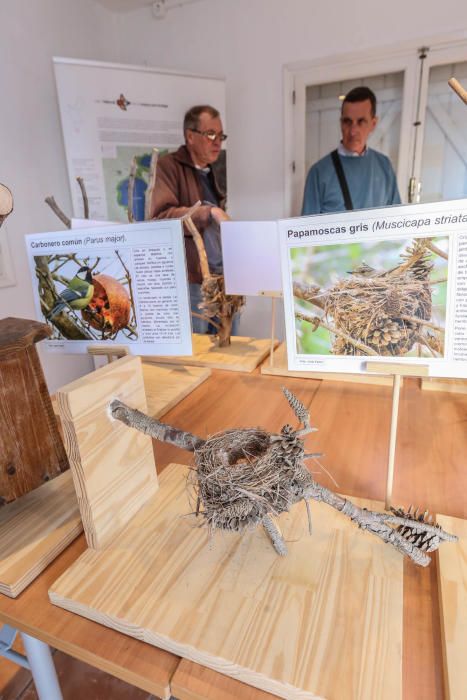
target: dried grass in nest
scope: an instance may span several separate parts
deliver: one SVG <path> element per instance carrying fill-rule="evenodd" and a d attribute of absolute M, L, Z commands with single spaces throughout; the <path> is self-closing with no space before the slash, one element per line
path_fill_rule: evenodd
<path fill-rule="evenodd" d="M 211 275 L 210 277 L 203 280 L 201 289 L 202 293 L 202 301 L 200 304 L 200 308 L 205 315 L 210 318 L 219 317 L 227 315 L 231 317 L 245 305 L 245 297 L 237 295 L 226 295 L 225 290 L 224 275 Z"/>
<path fill-rule="evenodd" d="M 287 432 L 274 442 L 269 433 L 259 428 L 229 430 L 209 437 L 203 446 L 195 450 L 195 468 L 191 471 L 188 482 L 192 504 L 202 505 L 200 514 L 211 531 L 218 529 L 240 531 L 255 527 L 267 513 L 275 515 L 288 510 L 297 500 L 298 487 L 304 480 L 303 448 L 294 437 L 290 438 L 289 458 L 284 463 L 284 445 L 287 452 Z"/>
<path fill-rule="evenodd" d="M 430 285 L 418 279 L 410 271 L 397 275 L 371 278 L 355 277 L 349 280 L 341 280 L 328 291 L 326 297 L 325 314 L 333 318 L 336 329 L 344 332 L 374 350 L 380 355 L 393 356 L 403 355 L 410 351 L 418 338 L 420 329 L 419 324 L 404 320 L 401 316 L 408 316 L 429 320 L 431 316 L 432 302 Z M 366 353 L 338 336 L 333 343 L 332 350 L 334 354 L 359 355 Z"/>

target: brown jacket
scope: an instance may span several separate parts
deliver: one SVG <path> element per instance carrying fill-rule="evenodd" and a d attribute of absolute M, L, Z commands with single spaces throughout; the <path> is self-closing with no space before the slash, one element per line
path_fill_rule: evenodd
<path fill-rule="evenodd" d="M 201 186 L 196 169 L 186 146 L 182 146 L 174 153 L 168 154 L 161 158 L 157 165 L 155 185 L 152 198 L 150 214 L 150 219 L 181 218 L 190 207 L 203 198 Z M 199 258 L 195 244 L 191 235 L 185 226 L 185 245 L 189 282 L 201 284 L 202 280 Z M 210 222 L 210 214 L 211 206 L 202 204 L 192 215 L 192 219 L 202 236 L 205 229 Z M 225 194 L 220 190 L 215 178 L 213 178 L 215 191 L 221 207 L 225 209 Z"/>

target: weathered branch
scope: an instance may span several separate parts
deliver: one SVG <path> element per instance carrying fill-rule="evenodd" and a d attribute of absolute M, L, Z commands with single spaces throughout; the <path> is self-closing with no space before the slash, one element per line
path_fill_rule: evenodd
<path fill-rule="evenodd" d="M 439 248 L 433 243 L 428 239 L 424 242 L 424 246 L 432 252 L 442 258 L 446 260 L 448 260 L 448 254 Z"/>
<path fill-rule="evenodd" d="M 416 317 L 411 316 L 404 314 L 400 314 L 400 318 L 405 321 L 418 324 L 419 325 L 428 327 L 442 334 L 445 334 L 445 329 L 440 326 L 423 319 Z"/>
<path fill-rule="evenodd" d="M 218 330 L 220 330 L 221 326 L 212 319 L 209 317 L 193 311 L 191 311 L 191 316 L 193 316 L 201 319 L 202 320 L 207 322 L 213 326 Z"/>
<path fill-rule="evenodd" d="M 145 211 L 144 216 L 145 220 L 149 220 L 151 211 L 151 202 L 155 185 L 156 178 L 157 164 L 159 152 L 157 148 L 152 149 L 149 173 L 148 186 L 145 193 Z"/>
<path fill-rule="evenodd" d="M 301 320 L 303 320 L 317 327 L 321 326 L 333 334 L 340 336 L 347 342 L 371 356 L 378 356 L 378 353 L 368 346 L 352 337 L 348 334 L 326 324 L 320 317 L 316 316 L 312 317 L 300 311 L 295 311 L 295 317 Z"/>
<path fill-rule="evenodd" d="M 203 239 L 192 219 L 188 213 L 182 218 L 185 224 L 192 235 L 197 248 L 200 262 L 201 272 L 203 279 L 206 279 L 210 277 L 210 271 L 206 251 Z"/>
<path fill-rule="evenodd" d="M 319 308 L 324 310 L 325 305 L 323 299 L 324 296 L 319 286 L 315 285 L 309 286 L 299 282 L 293 282 L 293 295 L 298 298 L 313 304 Z"/>
<path fill-rule="evenodd" d="M 133 321 L 136 322 L 136 313 L 132 285 L 132 280 L 131 275 L 129 270 L 125 264 L 118 250 L 115 251 L 115 252 L 125 272 L 126 281 L 127 281 L 129 289 L 129 293 L 130 301 L 132 309 L 133 317 Z"/>
<path fill-rule="evenodd" d="M 443 353 L 441 353 L 433 348 L 424 336 L 420 334 L 416 337 L 416 342 L 417 342 L 427 348 L 432 357 L 437 357 L 442 356 Z"/>
<path fill-rule="evenodd" d="M 187 432 L 174 428 L 148 416 L 139 410 L 131 408 L 116 398 L 110 404 L 109 409 L 112 417 L 154 438 L 192 452 L 196 449 L 200 448 L 205 442 L 205 440 Z"/>
<path fill-rule="evenodd" d="M 323 486 L 315 482 L 307 491 L 306 496 L 318 501 L 322 501 L 349 517 L 362 529 L 367 530 L 381 539 L 386 543 L 392 545 L 403 554 L 409 556 L 417 565 L 426 566 L 430 563 L 430 557 L 387 523 L 393 523 L 403 525 L 419 533 L 433 534 L 439 540 L 432 542 L 429 552 L 435 550 L 441 541 L 456 541 L 457 537 L 446 532 L 440 528 L 422 522 L 418 523 L 411 519 L 399 519 L 388 513 L 379 513 L 360 508 L 347 499 L 342 497 Z"/>
<path fill-rule="evenodd" d="M 132 160 L 128 181 L 128 208 L 127 206 L 128 221 L 132 224 L 134 221 L 133 207 L 134 205 L 134 189 L 135 181 L 137 166 L 137 161 L 135 156 Z"/>
<path fill-rule="evenodd" d="M 48 196 L 44 200 L 49 206 L 56 215 L 64 224 L 67 228 L 71 229 L 71 220 L 61 209 L 56 202 L 53 196 Z"/>
<path fill-rule="evenodd" d="M 89 204 L 86 190 L 83 178 L 79 176 L 76 179 L 80 188 L 83 201 L 83 210 L 85 219 L 89 219 Z"/>

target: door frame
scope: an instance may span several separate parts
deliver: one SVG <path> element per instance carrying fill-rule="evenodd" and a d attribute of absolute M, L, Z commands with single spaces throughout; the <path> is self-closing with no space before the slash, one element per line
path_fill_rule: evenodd
<path fill-rule="evenodd" d="M 398 156 L 397 179 L 403 203 L 407 201 L 409 180 L 413 175 L 419 179 L 423 141 L 423 118 L 416 138 L 414 123 L 416 119 L 418 98 L 420 93 L 419 114 L 425 115 L 427 97 L 429 68 L 433 65 L 467 60 L 467 39 L 464 31 L 453 34 L 441 35 L 427 39 L 401 43 L 396 45 L 327 57 L 309 62 L 288 64 L 283 69 L 284 101 L 284 163 L 285 169 L 284 216 L 296 216 L 300 214 L 306 174 L 305 169 L 305 136 L 306 90 L 308 86 L 394 72 L 403 72 L 403 82 L 401 124 Z M 423 80 L 419 91 L 420 67 L 419 49 L 423 46 L 429 49 L 424 67 Z"/>

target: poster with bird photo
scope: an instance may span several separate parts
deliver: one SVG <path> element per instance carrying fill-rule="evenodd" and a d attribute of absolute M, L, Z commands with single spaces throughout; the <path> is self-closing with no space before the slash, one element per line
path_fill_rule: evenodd
<path fill-rule="evenodd" d="M 123 343 L 129 343 L 138 341 L 138 332 L 132 286 L 132 281 L 126 253 L 116 250 L 112 255 L 102 256 L 79 256 L 75 253 L 34 256 L 39 298 L 44 319 L 53 329 L 52 339 L 99 341 L 110 340 Z"/>
<path fill-rule="evenodd" d="M 467 199 L 454 201 L 361 210 L 283 220 L 278 222 L 287 342 L 288 369 L 299 370 L 359 373 L 366 372 L 366 362 L 424 365 L 431 376 L 448 377 L 467 377 Z"/>
<path fill-rule="evenodd" d="M 361 241 L 344 246 L 337 245 L 291 248 L 291 255 L 294 285 L 296 342 L 298 353 L 342 356 L 427 357 L 444 357 L 448 253 L 448 237 L 440 237 L 399 239 L 394 241 Z"/>
<path fill-rule="evenodd" d="M 113 224 L 69 231 L 26 235 L 26 242 L 37 318 L 51 327 L 51 337 L 43 343 L 49 351 L 71 353 L 87 353 L 90 346 L 113 344 L 127 347 L 130 354 L 149 355 L 188 355 L 192 353 L 191 319 L 182 224 L 180 220 L 152 221 L 122 225 Z"/>

